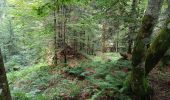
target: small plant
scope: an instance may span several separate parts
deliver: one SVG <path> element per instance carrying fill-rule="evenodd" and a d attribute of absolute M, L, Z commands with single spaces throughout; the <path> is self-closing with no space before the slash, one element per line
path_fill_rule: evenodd
<path fill-rule="evenodd" d="M 80 79 L 85 79 L 86 76 L 84 72 L 85 72 L 85 69 L 81 67 L 77 67 L 75 68 L 67 69 L 66 72 L 70 75 L 77 77 Z"/>

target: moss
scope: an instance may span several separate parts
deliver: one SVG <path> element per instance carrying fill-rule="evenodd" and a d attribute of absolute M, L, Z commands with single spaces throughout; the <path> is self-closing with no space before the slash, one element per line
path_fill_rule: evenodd
<path fill-rule="evenodd" d="M 145 78 L 142 70 L 141 69 L 137 70 L 139 71 L 135 70 L 137 72 L 133 72 L 131 77 L 132 77 L 131 87 L 134 94 L 139 95 L 137 96 L 142 95 L 144 95 L 142 94 L 146 92 L 144 92 L 144 88 L 143 79 Z"/>
<path fill-rule="evenodd" d="M 140 80 L 135 80 L 137 81 L 133 80 L 136 78 L 134 76 L 138 77 L 135 75 L 133 74 L 135 73 L 129 73 L 124 82 L 123 87 L 120 91 L 122 93 L 132 93 L 132 95 L 135 95 L 137 100 L 148 100 L 149 97 L 152 92 L 150 91 L 152 90 L 149 84 L 147 79 L 144 75 L 144 73 L 141 77 Z"/>
<path fill-rule="evenodd" d="M 144 60 L 143 58 L 145 57 L 145 52 L 147 48 L 145 47 L 150 43 L 145 43 L 144 39 L 145 40 L 147 38 L 149 38 L 153 30 L 154 24 L 154 19 L 153 17 L 149 15 L 145 15 L 142 20 L 142 27 L 140 29 L 136 39 L 134 50 L 132 56 L 133 54 L 132 59 L 132 65 L 135 66 L 136 66 Z"/>
<path fill-rule="evenodd" d="M 137 100 L 147 100 L 149 99 L 145 99 L 143 98 L 148 98 L 149 97 L 151 92 L 150 91 L 151 89 L 149 85 L 148 81 L 144 75 L 145 74 L 141 75 L 140 79 L 139 76 L 137 81 L 135 76 L 134 78 L 134 75 L 132 75 L 132 80 L 131 87 L 133 95 L 135 95 Z"/>
<path fill-rule="evenodd" d="M 149 82 L 148 82 L 147 78 L 143 78 L 143 83 L 144 89 L 144 93 L 147 93 L 149 88 L 150 88 Z"/>
<path fill-rule="evenodd" d="M 142 60 L 143 56 L 144 58 L 145 47 L 144 43 L 139 39 L 138 41 L 137 39 L 134 49 L 132 59 L 132 64 L 133 66 L 137 66 Z"/>
<path fill-rule="evenodd" d="M 139 32 L 135 45 L 132 60 L 132 65 L 133 65 L 131 77 L 131 82 L 128 83 L 131 83 L 131 88 L 134 94 L 137 96 L 138 100 L 142 100 L 149 96 L 151 92 L 150 93 L 151 89 L 146 78 L 146 76 L 158 62 L 163 56 L 168 49 L 168 48 L 170 45 L 170 31 L 169 26 L 168 28 L 170 21 L 170 17 L 167 21 L 164 28 L 163 28 L 159 34 L 160 35 L 156 38 L 147 51 L 147 53 L 145 57 L 146 44 L 144 40 L 145 39 L 149 37 L 152 32 L 154 24 L 153 21 L 152 17 L 148 16 L 144 16 L 142 24 L 143 24 Z M 142 62 L 144 62 L 144 58 L 145 59 L 145 64 Z M 146 60 L 145 58 L 146 57 Z"/>
<path fill-rule="evenodd" d="M 155 39 L 148 50 L 147 51 L 145 63 L 145 67 L 146 75 L 152 70 L 164 55 L 168 49 L 170 45 L 170 36 L 169 32 L 170 34 L 170 28 L 169 30 L 167 26 L 170 21 L 170 20 L 168 20 L 166 25 L 165 25 L 164 29 L 161 30 L 158 37 L 155 38 Z"/>
<path fill-rule="evenodd" d="M 142 27 L 140 29 L 138 36 L 138 38 L 142 38 L 140 39 L 147 37 L 151 35 L 154 27 L 155 22 L 153 21 L 155 20 L 152 16 L 148 15 L 145 15 L 142 20 Z"/>

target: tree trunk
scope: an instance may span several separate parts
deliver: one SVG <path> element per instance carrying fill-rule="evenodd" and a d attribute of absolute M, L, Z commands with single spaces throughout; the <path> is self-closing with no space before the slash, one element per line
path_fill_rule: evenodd
<path fill-rule="evenodd" d="M 62 16 L 62 7 L 60 5 L 58 8 L 57 14 L 58 12 L 58 21 L 57 19 L 58 23 L 58 42 L 57 40 L 58 44 L 58 48 L 61 48 L 63 45 L 63 41 L 62 28 L 63 28 L 62 25 L 62 21 L 61 16 L 62 18 L 61 14 Z"/>
<path fill-rule="evenodd" d="M 10 93 L 9 86 L 8 87 L 8 82 L 5 70 L 3 59 L 3 57 L 1 53 L 1 48 L 0 50 L 0 100 L 12 100 Z M 1 11 L 0 16 L 0 24 L 3 19 L 2 16 L 3 18 L 4 14 L 3 9 L 0 9 L 0 13 Z M 5 0 L 0 0 L 0 7 L 4 7 L 5 5 Z"/>
<path fill-rule="evenodd" d="M 6 6 L 6 1 L 4 0 L 0 0 L 0 23 L 1 23 L 5 15 L 5 10 L 4 9 Z"/>
<path fill-rule="evenodd" d="M 106 33 L 107 35 L 106 30 L 106 22 L 104 22 L 103 26 L 102 29 L 103 27 L 102 38 L 102 53 L 105 53 L 106 51 Z"/>
<path fill-rule="evenodd" d="M 119 52 L 119 32 L 120 31 L 116 31 L 116 52 Z M 119 28 L 117 30 L 121 29 L 120 28 L 119 26 L 121 25 L 119 23 L 121 22 L 118 20 L 117 28 Z"/>
<path fill-rule="evenodd" d="M 82 31 L 80 34 L 80 39 L 82 39 L 79 44 L 80 46 L 79 50 L 82 51 L 86 48 L 84 48 L 85 46 L 85 31 Z"/>
<path fill-rule="evenodd" d="M 129 28 L 128 39 L 128 52 L 127 53 L 131 54 L 132 53 L 132 49 L 133 39 L 132 37 L 135 32 L 136 25 L 134 24 L 137 22 L 135 22 L 137 18 L 137 10 L 136 12 L 137 5 L 137 1 L 139 0 L 132 0 L 132 6 L 131 4 L 132 9 L 131 7 L 131 13 L 130 14 L 132 19 L 134 20 L 133 23 L 132 22 Z"/>
<path fill-rule="evenodd" d="M 56 15 L 56 11 L 55 9 L 53 13 L 54 15 L 53 14 L 54 20 L 54 54 L 53 63 L 55 67 L 57 64 L 57 29 L 56 31 L 57 25 Z"/>
<path fill-rule="evenodd" d="M 134 94 L 138 97 L 138 100 L 140 100 L 148 94 L 148 88 L 147 83 L 145 77 L 144 61 L 145 57 L 145 53 L 150 43 L 150 36 L 152 33 L 154 27 L 158 19 L 159 13 L 161 9 L 163 1 L 164 0 L 149 0 L 147 9 L 146 10 L 145 14 L 142 20 L 142 25 L 136 38 L 135 44 L 132 56 L 132 69 L 131 80 L 130 85 L 131 83 L 131 89 Z"/>
<path fill-rule="evenodd" d="M 73 33 L 74 39 L 73 37 L 72 44 L 72 46 L 74 50 L 75 51 L 79 50 L 77 49 L 78 45 L 78 41 L 76 37 L 75 39 L 76 36 L 77 38 L 77 34 L 75 30 Z"/>
<path fill-rule="evenodd" d="M 10 93 L 7 79 L 4 65 L 2 56 L 1 51 L 0 49 L 0 100 L 12 100 L 11 97 Z"/>
<path fill-rule="evenodd" d="M 148 50 L 147 51 L 145 63 L 145 71 L 147 76 L 149 73 L 156 65 L 164 55 L 168 49 L 170 45 L 170 15 L 168 11 L 168 18 L 166 20 L 165 24 L 163 28 L 158 34 L 159 34 L 158 37 L 155 38 L 155 39 Z M 170 1 L 169 4 L 168 9 L 169 11 L 170 5 Z"/>
<path fill-rule="evenodd" d="M 117 32 L 116 35 L 116 52 L 119 52 L 119 32 Z"/>
<path fill-rule="evenodd" d="M 67 23 L 66 15 L 66 6 L 64 5 L 62 5 L 62 13 L 64 18 L 63 25 L 63 35 L 64 49 L 64 61 L 65 65 L 67 62 L 67 58 L 66 45 L 67 47 L 66 40 L 66 21 Z"/>

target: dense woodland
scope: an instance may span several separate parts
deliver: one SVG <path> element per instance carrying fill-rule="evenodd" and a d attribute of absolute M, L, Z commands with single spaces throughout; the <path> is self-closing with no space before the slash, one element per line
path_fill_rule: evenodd
<path fill-rule="evenodd" d="M 170 15 L 170 0 L 0 0 L 0 100 L 170 100 Z"/>

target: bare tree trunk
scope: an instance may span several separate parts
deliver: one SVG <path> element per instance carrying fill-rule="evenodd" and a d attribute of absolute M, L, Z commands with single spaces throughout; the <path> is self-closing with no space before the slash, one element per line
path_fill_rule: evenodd
<path fill-rule="evenodd" d="M 131 54 L 132 53 L 132 49 L 133 39 L 132 37 L 135 32 L 136 25 L 135 24 L 136 22 L 135 21 L 137 18 L 137 12 L 136 7 L 137 9 L 138 0 L 132 0 L 132 3 L 131 8 L 132 6 L 131 10 L 131 14 L 130 14 L 132 19 L 134 20 L 133 23 L 132 22 L 129 28 L 128 39 L 128 52 L 127 53 Z"/>
<path fill-rule="evenodd" d="M 145 53 L 147 49 L 149 44 L 150 44 L 150 36 L 152 33 L 154 27 L 158 19 L 159 13 L 161 9 L 163 1 L 164 0 L 149 0 L 147 9 L 146 10 L 145 14 L 142 20 L 142 25 L 140 29 L 136 38 L 135 44 L 132 56 L 132 69 L 131 80 L 130 85 L 131 83 L 131 88 L 133 92 L 138 98 L 138 100 L 140 100 L 148 94 L 148 88 L 145 77 L 145 70 L 144 65 Z"/>
<path fill-rule="evenodd" d="M 53 24 L 54 30 L 54 45 L 53 43 L 54 47 L 54 53 L 53 62 L 54 66 L 57 66 L 57 59 L 58 61 L 57 55 L 58 57 L 57 52 L 57 46 L 58 48 L 57 41 L 58 43 L 57 38 L 57 17 L 56 8 L 54 8 L 53 12 L 53 16 L 54 26 Z M 53 0 L 54 5 L 55 4 L 55 0 Z M 59 34 L 59 33 L 58 32 L 58 34 Z"/>
<path fill-rule="evenodd" d="M 116 37 L 116 52 L 119 52 L 119 32 L 117 30 Z"/>
<path fill-rule="evenodd" d="M 1 48 L 0 50 L 0 100 L 12 100 L 10 93 L 8 82 L 5 70 L 3 59 L 3 57 L 1 53 Z M 0 3 L 0 23 L 3 19 L 4 13 L 3 11 L 3 7 L 5 7 L 5 0 L 1 0 Z"/>
<path fill-rule="evenodd" d="M 56 11 L 55 9 L 53 13 L 54 15 L 53 14 L 54 20 L 54 54 L 53 63 L 55 67 L 57 64 L 57 59 L 58 61 L 57 56 L 57 28 L 56 30 L 57 26 L 57 22 L 56 15 Z"/>
<path fill-rule="evenodd" d="M 67 62 L 67 58 L 66 45 L 67 47 L 66 40 L 66 21 L 67 23 L 66 14 L 66 6 L 64 4 L 62 7 L 62 13 L 64 17 L 63 28 L 63 35 L 64 49 L 64 61 L 65 65 Z"/>
<path fill-rule="evenodd" d="M 63 41 L 62 28 L 63 28 L 62 25 L 62 18 L 61 20 L 62 12 L 62 7 L 60 5 L 58 8 L 57 14 L 58 12 L 58 21 L 57 19 L 58 23 L 58 42 L 57 40 L 58 44 L 58 46 L 60 49 L 63 45 Z"/>
<path fill-rule="evenodd" d="M 79 44 L 80 46 L 79 50 L 81 51 L 85 49 L 84 46 L 85 48 L 85 31 L 82 31 L 80 34 L 80 39 L 81 37 L 82 41 L 81 40 Z"/>
<path fill-rule="evenodd" d="M 91 55 L 90 54 L 90 36 L 88 34 L 87 39 L 87 54 Z"/>
<path fill-rule="evenodd" d="M 12 100 L 11 97 L 9 88 L 8 84 L 8 80 L 7 79 L 4 65 L 2 56 L 1 51 L 0 49 L 0 100 Z"/>
<path fill-rule="evenodd" d="M 1 0 L 0 3 L 0 24 L 2 22 L 4 15 L 5 17 L 5 12 L 3 11 L 5 11 L 4 7 L 6 7 L 6 0 Z"/>
<path fill-rule="evenodd" d="M 62 28 L 62 25 L 60 21 L 59 22 L 60 19 L 58 17 L 58 47 L 61 48 L 63 43 L 62 42 L 62 30 L 61 32 Z"/>
<path fill-rule="evenodd" d="M 117 24 L 116 22 L 117 31 L 116 32 L 116 39 L 114 40 L 116 40 L 115 44 L 116 42 L 116 52 L 119 52 L 119 33 L 120 25 L 120 21 L 119 19 Z M 119 17 L 121 15 L 120 13 Z M 119 8 L 119 10 L 120 10 L 120 9 Z"/>
<path fill-rule="evenodd" d="M 72 46 L 75 52 L 76 50 L 77 52 L 77 48 L 78 42 L 77 38 L 74 37 L 77 37 L 76 31 L 75 30 L 73 34 L 74 38 L 72 41 L 74 42 L 72 42 Z"/>
<path fill-rule="evenodd" d="M 105 53 L 106 51 L 106 22 L 105 21 L 103 25 L 102 29 L 103 27 L 102 38 L 102 53 Z"/>

